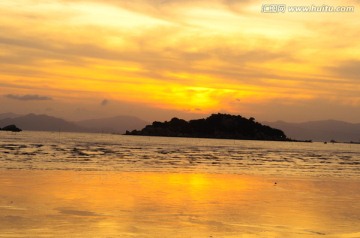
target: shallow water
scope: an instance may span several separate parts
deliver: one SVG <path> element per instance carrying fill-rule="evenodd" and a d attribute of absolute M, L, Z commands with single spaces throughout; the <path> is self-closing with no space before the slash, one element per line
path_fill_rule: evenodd
<path fill-rule="evenodd" d="M 24 132 L 18 133 L 0 132 L 0 167 L 4 169 L 47 170 L 125 171 L 156 171 L 206 173 L 245 174 L 258 174 L 327 177 L 335 177 L 360 178 L 360 144 L 335 144 L 280 142 L 230 140 L 183 138 L 146 137 L 101 134 L 42 132 Z"/>
<path fill-rule="evenodd" d="M 173 237 L 178 238 L 257 237 L 315 237 L 348 238 L 360 237 L 360 145 L 311 143 L 273 142 L 127 136 L 78 133 L 25 132 L 20 133 L 0 132 L 0 237 L 129 237 L 158 238 Z"/>
<path fill-rule="evenodd" d="M 0 179 L 1 190 L 0 201 L 0 237 L 7 237 L 179 237 L 199 238 L 204 237 L 334 237 L 360 237 L 360 196 L 359 183 L 353 180 L 293 179 L 264 176 L 241 175 L 145 172 L 96 172 L 74 171 L 23 171 L 10 170 L 1 172 Z"/>

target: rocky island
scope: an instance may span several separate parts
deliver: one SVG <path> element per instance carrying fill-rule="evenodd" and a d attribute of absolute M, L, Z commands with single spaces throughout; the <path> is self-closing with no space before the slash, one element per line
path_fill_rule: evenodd
<path fill-rule="evenodd" d="M 19 132 L 20 132 L 23 130 L 14 125 L 9 125 L 7 126 L 6 126 L 2 128 L 0 128 L 0 132 L 1 130 L 4 131 Z"/>
<path fill-rule="evenodd" d="M 141 130 L 126 131 L 126 135 L 158 136 L 173 137 L 213 138 L 222 139 L 260 140 L 285 141 L 290 140 L 283 131 L 256 122 L 252 117 L 248 119 L 238 115 L 223 114 L 217 113 L 219 114 L 213 114 L 206 118 L 187 121 L 177 118 L 173 118 L 169 121 L 161 122 L 156 121 Z"/>

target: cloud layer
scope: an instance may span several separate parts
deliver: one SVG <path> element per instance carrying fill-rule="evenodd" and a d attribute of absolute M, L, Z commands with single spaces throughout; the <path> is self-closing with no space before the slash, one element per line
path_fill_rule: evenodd
<path fill-rule="evenodd" d="M 262 1 L 203 0 L 189 1 L 172 0 L 168 1 L 153 0 L 121 1 L 77 0 L 37 1 L 25 0 L 21 1 L 4 1 L 0 6 L 0 11 L 4 13 L 0 21 L 0 46 L 2 50 L 0 57 L 0 88 L 8 94 L 6 98 L 21 100 L 49 100 L 56 97 L 59 101 L 82 107 L 90 98 L 107 105 L 108 100 L 166 110 L 190 111 L 205 113 L 219 111 L 254 114 L 269 118 L 271 112 L 263 113 L 270 107 L 280 108 L 285 115 L 291 106 L 311 117 L 311 108 L 303 105 L 321 104 L 340 108 L 356 108 L 360 106 L 358 65 L 360 61 L 360 32 L 359 13 L 299 13 L 267 14 L 261 13 Z M 342 1 L 327 0 L 328 5 L 344 5 Z M 359 4 L 355 1 L 350 1 L 346 5 L 354 5 L 358 10 Z M 299 5 L 298 1 L 288 1 L 287 5 Z M 335 110 L 332 117 L 339 115 L 340 111 Z M 303 5 L 315 3 L 304 0 Z M 354 120 L 347 115 L 343 119 Z"/>
<path fill-rule="evenodd" d="M 36 95 L 19 95 L 9 94 L 4 96 L 7 98 L 22 101 L 37 101 L 52 100 L 52 98 L 51 97 Z"/>

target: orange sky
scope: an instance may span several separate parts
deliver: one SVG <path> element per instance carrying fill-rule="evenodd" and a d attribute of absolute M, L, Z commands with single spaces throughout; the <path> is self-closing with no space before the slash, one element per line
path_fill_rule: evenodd
<path fill-rule="evenodd" d="M 213 112 L 225 112 L 254 117 L 259 120 L 275 120 L 300 121 L 326 119 L 336 119 L 360 123 L 360 4 L 356 1 L 325 0 L 320 3 L 316 1 L 286 1 L 287 6 L 296 5 L 309 5 L 354 6 L 355 11 L 350 13 L 262 13 L 261 8 L 265 1 L 202 0 L 139 0 L 131 1 L 109 0 L 2 0 L 0 7 L 0 113 L 10 112 L 21 113 L 44 113 L 74 120 L 78 119 L 120 115 L 134 115 L 150 120 L 168 119 L 174 116 L 186 118 L 198 118 Z M 270 3 L 284 3 L 277 0 Z"/>

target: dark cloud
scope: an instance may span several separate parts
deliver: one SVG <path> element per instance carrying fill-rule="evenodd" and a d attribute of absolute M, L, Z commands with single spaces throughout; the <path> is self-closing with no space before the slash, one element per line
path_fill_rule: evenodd
<path fill-rule="evenodd" d="M 337 75 L 343 78 L 349 79 L 353 79 L 360 80 L 360 60 L 352 60 L 350 61 L 346 61 L 339 64 L 337 66 L 329 67 L 327 68 L 329 69 Z"/>
<path fill-rule="evenodd" d="M 101 101 L 101 106 L 105 106 L 109 104 L 109 100 L 105 99 Z"/>
<path fill-rule="evenodd" d="M 7 94 L 9 95 L 5 95 L 5 97 L 10 99 L 24 101 L 39 101 L 52 100 L 52 98 L 47 96 L 35 95 L 37 94 L 29 95 L 31 94 L 25 95 L 21 95 Z"/>

